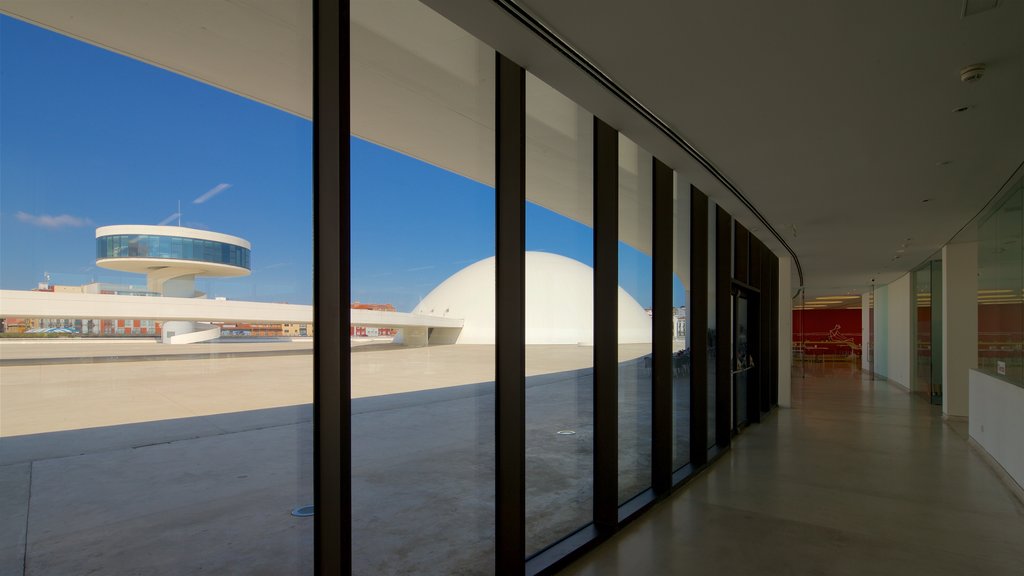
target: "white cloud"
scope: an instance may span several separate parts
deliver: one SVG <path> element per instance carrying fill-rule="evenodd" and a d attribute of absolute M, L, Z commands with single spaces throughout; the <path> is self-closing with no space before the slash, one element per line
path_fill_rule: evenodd
<path fill-rule="evenodd" d="M 221 183 L 206 192 L 193 200 L 194 205 L 203 203 L 231 187 L 231 184 L 225 183 Z"/>
<path fill-rule="evenodd" d="M 69 227 L 81 227 L 91 225 L 92 221 L 87 218 L 74 216 L 65 214 L 54 216 L 44 214 L 38 215 L 34 215 L 20 211 L 16 213 L 16 218 L 20 221 L 39 227 L 54 230 Z"/>

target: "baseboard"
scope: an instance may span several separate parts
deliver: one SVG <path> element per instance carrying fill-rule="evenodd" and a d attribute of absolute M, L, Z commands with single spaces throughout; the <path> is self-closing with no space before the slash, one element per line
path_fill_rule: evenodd
<path fill-rule="evenodd" d="M 968 438 L 968 445 L 977 452 L 988 465 L 994 470 L 1001 481 L 1005 484 L 1018 500 L 1021 506 L 1024 507 L 1024 487 L 1021 486 L 984 447 L 973 438 Z"/>

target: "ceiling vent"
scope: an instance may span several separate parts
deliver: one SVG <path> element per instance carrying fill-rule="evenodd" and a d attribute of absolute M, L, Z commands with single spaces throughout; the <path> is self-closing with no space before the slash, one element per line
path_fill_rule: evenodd
<path fill-rule="evenodd" d="M 962 82 L 971 83 L 978 81 L 983 77 L 986 68 L 984 63 L 977 63 L 964 67 L 960 72 L 960 78 Z"/>
<path fill-rule="evenodd" d="M 998 4 L 998 0 L 964 0 L 963 8 L 961 17 L 964 18 L 971 16 L 996 8 Z"/>

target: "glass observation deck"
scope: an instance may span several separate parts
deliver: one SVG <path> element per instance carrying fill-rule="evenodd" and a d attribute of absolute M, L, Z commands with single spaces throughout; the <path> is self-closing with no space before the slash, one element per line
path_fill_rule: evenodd
<path fill-rule="evenodd" d="M 211 263 L 240 267 L 250 271 L 250 249 L 228 243 L 183 237 L 133 234 L 134 235 L 113 235 L 103 236 L 96 239 L 96 260 L 123 258 L 152 258 L 182 260 Z"/>

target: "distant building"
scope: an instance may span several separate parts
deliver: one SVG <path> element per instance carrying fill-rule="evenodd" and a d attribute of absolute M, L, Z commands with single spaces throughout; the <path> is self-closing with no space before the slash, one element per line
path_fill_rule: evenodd
<path fill-rule="evenodd" d="M 350 328 L 350 337 L 387 337 L 396 336 L 400 330 L 394 328 L 378 327 L 369 327 L 357 325 L 352 325 Z M 394 305 L 390 304 L 361 303 L 357 301 L 351 304 L 351 309 L 367 310 L 387 312 L 395 312 L 397 311 Z"/>
<path fill-rule="evenodd" d="M 684 350 L 688 347 L 687 336 L 687 308 L 683 306 L 673 308 L 673 317 L 674 329 L 673 336 L 674 340 L 681 342 L 681 346 Z"/>
<path fill-rule="evenodd" d="M 351 308 L 355 309 L 381 311 L 395 312 L 396 308 L 391 304 L 384 304 L 362 303 L 356 301 L 351 304 Z"/>
<path fill-rule="evenodd" d="M 286 337 L 312 337 L 314 333 L 313 323 L 284 323 L 282 326 L 282 335 Z"/>

